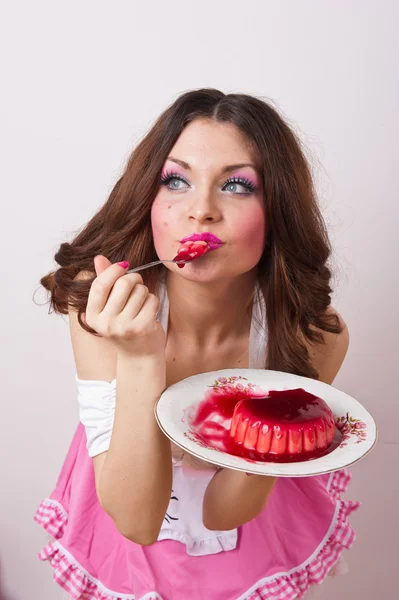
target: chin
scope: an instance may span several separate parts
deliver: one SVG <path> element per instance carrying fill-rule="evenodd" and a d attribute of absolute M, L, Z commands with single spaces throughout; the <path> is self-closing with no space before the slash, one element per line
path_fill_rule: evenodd
<path fill-rule="evenodd" d="M 201 267 L 188 263 L 181 270 L 179 267 L 168 264 L 167 268 L 172 272 L 178 276 L 189 281 L 204 282 L 204 283 L 214 281 L 221 277 L 221 271 L 219 267 L 215 268 L 210 268 L 205 266 Z"/>
<path fill-rule="evenodd" d="M 231 262 L 225 265 L 221 264 L 205 264 L 205 262 L 201 265 L 198 258 L 198 261 L 193 261 L 187 264 L 181 269 L 176 266 L 173 266 L 169 264 L 167 268 L 174 273 L 186 280 L 201 283 L 214 283 L 221 280 L 232 279 L 242 276 L 255 268 L 257 266 L 252 264 L 248 266 L 244 265 L 238 271 L 236 266 L 234 270 L 231 270 Z"/>

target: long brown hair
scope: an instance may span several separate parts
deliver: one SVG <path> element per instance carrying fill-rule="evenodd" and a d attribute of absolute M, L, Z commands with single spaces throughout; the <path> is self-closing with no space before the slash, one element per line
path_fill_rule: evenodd
<path fill-rule="evenodd" d="M 219 123 L 232 123 L 244 134 L 256 151 L 261 172 L 268 227 L 267 243 L 258 266 L 259 283 L 266 302 L 269 340 L 266 368 L 317 378 L 319 373 L 311 366 L 305 341 L 323 343 L 323 335 L 314 328 L 338 334 L 342 330 L 337 315 L 325 312 L 331 301 L 331 272 L 326 263 L 332 253 L 325 224 L 319 208 L 309 165 L 300 140 L 278 111 L 265 101 L 247 94 L 226 94 L 216 89 L 205 88 L 184 93 L 160 115 L 152 128 L 132 152 L 122 175 L 116 183 L 107 200 L 70 243 L 62 243 L 54 257 L 60 267 L 41 278 L 40 283 L 50 294 L 50 311 L 67 315 L 69 305 L 78 310 L 79 323 L 86 330 L 98 336 L 81 318 L 86 309 L 89 290 L 95 275 L 93 260 L 97 254 L 105 255 L 112 263 L 128 259 L 131 268 L 157 259 L 151 231 L 151 206 L 159 188 L 161 170 L 166 159 L 185 126 L 196 118 L 207 118 Z M 151 292 L 155 293 L 164 267 L 160 266 L 143 271 L 142 277 Z M 74 280 L 80 271 L 93 272 L 92 279 Z"/>

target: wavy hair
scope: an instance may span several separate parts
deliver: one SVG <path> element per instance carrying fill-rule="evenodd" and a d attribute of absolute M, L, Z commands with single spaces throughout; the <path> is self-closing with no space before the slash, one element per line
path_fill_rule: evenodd
<path fill-rule="evenodd" d="M 327 311 L 331 301 L 331 269 L 326 265 L 332 251 L 327 231 L 318 203 L 310 168 L 299 138 L 278 111 L 263 99 L 244 94 L 226 94 L 216 89 L 205 88 L 184 93 L 160 115 L 153 126 L 132 152 L 121 175 L 106 201 L 70 243 L 62 243 L 54 257 L 59 267 L 41 278 L 40 283 L 50 294 L 50 312 L 68 314 L 68 305 L 78 311 L 79 324 L 87 331 L 98 336 L 83 320 L 91 284 L 96 275 L 93 260 L 97 254 L 105 255 L 112 263 L 128 259 L 131 268 L 157 260 L 151 229 L 151 207 L 159 188 L 162 166 L 186 125 L 198 118 L 235 125 L 246 137 L 256 152 L 261 173 L 268 226 L 267 242 L 258 266 L 258 281 L 266 302 L 269 340 L 265 368 L 293 373 L 317 379 L 319 375 L 310 363 L 306 342 L 323 343 L 322 331 L 338 334 L 342 329 L 337 315 Z M 151 292 L 156 293 L 158 284 L 165 267 L 161 265 L 142 272 L 143 280 Z M 74 279 L 82 271 L 92 272 L 93 278 L 82 280 Z"/>

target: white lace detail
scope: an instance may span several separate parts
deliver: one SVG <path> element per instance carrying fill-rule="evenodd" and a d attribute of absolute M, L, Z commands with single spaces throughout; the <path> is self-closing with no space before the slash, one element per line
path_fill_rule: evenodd
<path fill-rule="evenodd" d="M 209 483 L 217 469 L 191 469 L 182 464 L 175 463 L 173 471 L 173 486 L 171 499 L 158 537 L 158 541 L 166 539 L 176 540 L 186 545 L 187 555 L 198 556 L 212 554 L 236 548 L 238 534 L 237 529 L 226 531 L 210 531 L 202 523 L 202 507 L 204 494 Z"/>

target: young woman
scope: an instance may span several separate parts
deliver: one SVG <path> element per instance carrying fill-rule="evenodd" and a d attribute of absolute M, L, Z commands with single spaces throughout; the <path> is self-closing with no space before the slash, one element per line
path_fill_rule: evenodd
<path fill-rule="evenodd" d="M 51 562 L 55 579 L 72 598 L 108 600 L 239 600 L 308 598 L 309 585 L 319 584 L 342 563 L 341 551 L 351 546 L 355 537 L 347 517 L 359 504 L 340 497 L 350 479 L 347 471 L 305 478 L 278 478 L 254 475 L 214 466 L 184 454 L 161 433 L 154 416 L 154 404 L 166 387 L 194 374 L 228 368 L 275 369 L 332 383 L 348 351 L 348 328 L 331 305 L 331 272 L 327 264 L 331 252 L 326 229 L 318 207 L 310 170 L 296 135 L 272 106 L 256 97 L 204 88 L 182 94 L 160 117 L 131 155 L 123 174 L 102 207 L 70 244 L 64 242 L 54 257 L 60 268 L 40 280 L 51 295 L 51 305 L 58 313 L 69 314 L 81 419 L 53 493 L 40 504 L 35 518 L 53 538 L 38 557 Z M 131 268 L 159 259 L 173 259 L 184 238 L 207 233 L 210 251 L 181 268 L 169 261 L 138 273 L 125 274 Z"/>

